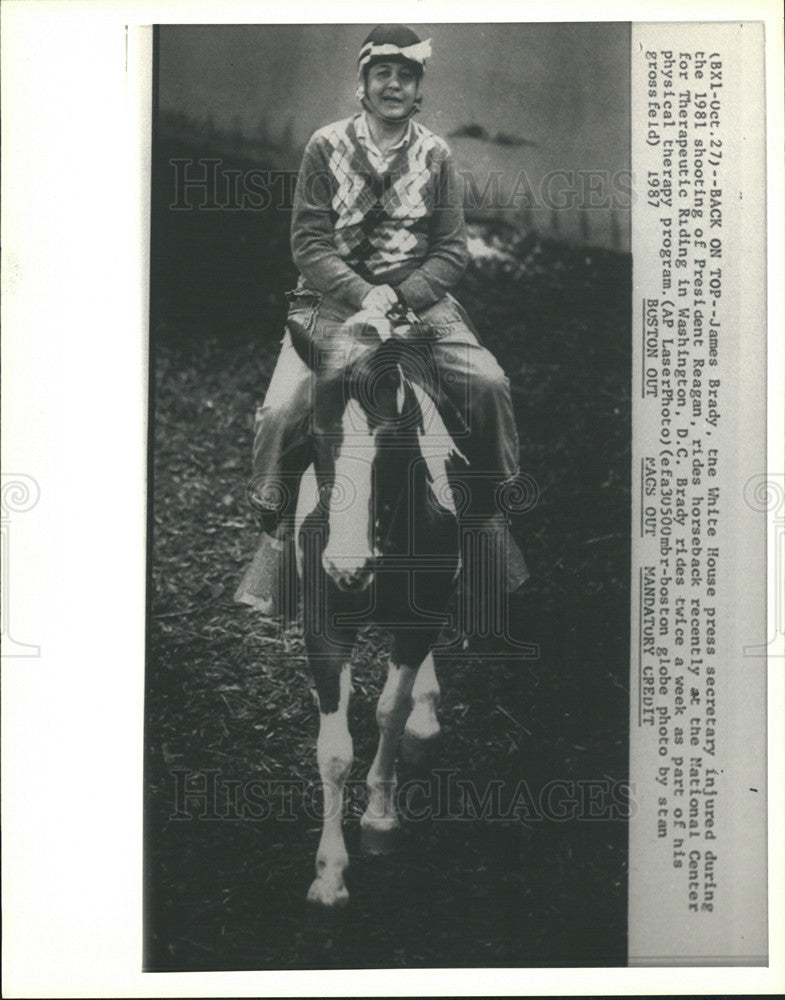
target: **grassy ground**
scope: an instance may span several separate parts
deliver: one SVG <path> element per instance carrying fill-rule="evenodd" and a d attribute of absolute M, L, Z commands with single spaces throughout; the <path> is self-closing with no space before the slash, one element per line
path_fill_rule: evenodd
<path fill-rule="evenodd" d="M 360 856 L 357 820 L 363 807 L 361 785 L 376 749 L 374 709 L 383 674 L 384 635 L 369 631 L 357 652 L 351 722 L 356 753 L 345 827 L 350 858 L 351 907 L 336 920 L 319 921 L 304 906 L 320 829 L 304 789 L 317 778 L 314 746 L 318 720 L 298 627 L 283 633 L 231 599 L 256 542 L 256 527 L 245 502 L 254 404 L 262 396 L 276 356 L 283 316 L 282 292 L 293 280 L 285 260 L 286 216 L 272 220 L 246 219 L 242 228 L 217 218 L 195 254 L 193 219 L 177 220 L 154 241 L 153 346 L 154 420 L 146 744 L 146 968 L 154 970 L 615 964 L 626 959 L 626 825 L 622 818 L 540 818 L 525 808 L 505 818 L 408 819 L 400 854 L 385 858 Z M 629 258 L 532 242 L 513 245 L 500 234 L 513 259 L 473 263 L 456 295 L 475 319 L 481 334 L 511 376 L 522 446 L 522 468 L 539 483 L 540 502 L 514 526 L 534 575 L 528 589 L 511 607 L 518 633 L 541 647 L 538 659 L 467 658 L 441 663 L 443 741 L 437 758 L 418 771 L 403 769 L 399 779 L 427 778 L 438 791 L 442 814 L 461 809 L 460 782 L 471 782 L 480 794 L 498 780 L 501 805 L 509 805 L 522 780 L 537 804 L 555 779 L 587 803 L 593 782 L 606 789 L 627 776 L 629 563 Z M 218 788 L 214 817 L 230 812 L 226 787 L 237 787 L 242 801 L 250 780 L 294 783 L 270 793 L 273 816 L 211 819 L 197 797 L 183 804 L 182 782 L 196 786 L 213 774 Z"/>

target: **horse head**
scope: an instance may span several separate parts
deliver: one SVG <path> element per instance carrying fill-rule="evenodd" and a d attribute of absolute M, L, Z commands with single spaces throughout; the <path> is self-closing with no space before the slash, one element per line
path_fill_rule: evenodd
<path fill-rule="evenodd" d="M 359 313 L 346 323 L 331 328 L 325 336 L 312 340 L 301 326 L 290 321 L 289 330 L 294 348 L 314 373 L 312 434 L 315 445 L 315 465 L 320 511 L 329 528 L 321 559 L 323 568 L 342 591 L 363 591 L 372 581 L 380 560 L 406 541 L 399 536 L 406 533 L 406 517 L 413 509 L 413 484 L 431 483 L 431 508 L 450 511 L 450 493 L 444 464 L 431 448 L 422 448 L 425 431 L 424 412 L 436 411 L 431 398 L 423 388 L 433 376 L 423 356 L 385 320 Z"/>

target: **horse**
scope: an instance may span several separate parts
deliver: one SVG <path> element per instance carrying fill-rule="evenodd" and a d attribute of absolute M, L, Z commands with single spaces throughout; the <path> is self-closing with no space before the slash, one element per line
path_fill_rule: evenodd
<path fill-rule="evenodd" d="M 305 646 L 319 705 L 317 760 L 324 795 L 322 831 L 316 857 L 316 876 L 306 897 L 313 904 L 331 909 L 347 904 L 349 897 L 344 878 L 348 862 L 342 827 L 344 786 L 354 758 L 347 716 L 352 685 L 350 659 L 360 626 L 371 623 L 388 628 L 392 642 L 386 680 L 376 708 L 380 742 L 367 778 L 369 801 L 360 823 L 362 849 L 372 853 L 385 853 L 393 847 L 401 824 L 396 811 L 396 760 L 402 740 L 413 752 L 438 736 L 437 708 L 440 695 L 432 649 L 449 617 L 444 613 L 460 569 L 459 513 L 448 473 L 467 463 L 441 419 L 428 388 L 436 374 L 428 358 L 427 341 L 413 313 L 402 326 L 360 314 L 316 345 L 296 322 L 289 322 L 289 332 L 296 350 L 313 371 L 313 463 L 303 477 L 295 516 L 298 572 L 301 582 Z"/>

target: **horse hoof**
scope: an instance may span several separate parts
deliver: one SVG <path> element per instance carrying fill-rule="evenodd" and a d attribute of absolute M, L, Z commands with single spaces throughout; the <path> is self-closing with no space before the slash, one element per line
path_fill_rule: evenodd
<path fill-rule="evenodd" d="M 344 884 L 336 884 L 320 878 L 316 878 L 310 887 L 307 898 L 308 903 L 321 909 L 339 909 L 345 907 L 349 900 L 349 893 Z"/>
<path fill-rule="evenodd" d="M 363 817 L 360 822 L 361 842 L 361 849 L 364 854 L 384 855 L 394 852 L 397 848 L 399 843 L 401 827 L 397 818 L 373 819 L 367 819 Z"/>
<path fill-rule="evenodd" d="M 411 765 L 420 765 L 434 752 L 441 730 L 437 728 L 432 734 L 422 735 L 409 730 L 405 730 L 401 740 L 400 753 L 402 760 Z"/>

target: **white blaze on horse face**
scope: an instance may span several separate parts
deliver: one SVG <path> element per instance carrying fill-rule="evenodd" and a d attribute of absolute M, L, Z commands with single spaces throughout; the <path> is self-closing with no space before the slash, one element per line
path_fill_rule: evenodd
<path fill-rule="evenodd" d="M 349 400 L 344 412 L 342 441 L 334 461 L 335 485 L 329 508 L 329 538 L 322 559 L 328 572 L 346 577 L 355 576 L 367 568 L 375 555 L 370 542 L 371 532 L 372 472 L 373 449 L 371 433 L 365 412 L 356 400 Z M 351 500 L 347 502 L 347 490 Z"/>
<path fill-rule="evenodd" d="M 428 468 L 431 479 L 430 487 L 432 493 L 439 504 L 455 515 L 458 513 L 448 484 L 447 471 L 449 463 L 457 457 L 461 459 L 468 465 L 468 461 L 449 433 L 434 402 L 420 386 L 412 382 L 410 384 L 414 392 L 423 417 L 423 429 L 419 431 L 421 454 Z"/>

